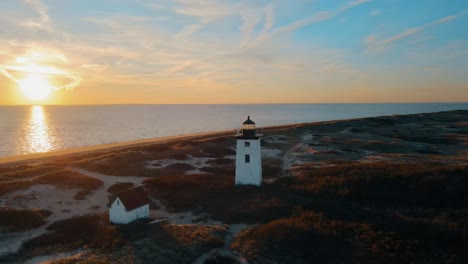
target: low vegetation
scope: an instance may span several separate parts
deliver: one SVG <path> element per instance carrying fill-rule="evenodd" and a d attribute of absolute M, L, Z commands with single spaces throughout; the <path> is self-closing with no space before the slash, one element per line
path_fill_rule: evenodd
<path fill-rule="evenodd" d="M 205 260 L 204 264 L 239 264 L 239 262 L 235 259 L 231 257 L 227 256 L 223 256 L 218 254 L 216 254 L 206 260 Z"/>
<path fill-rule="evenodd" d="M 0 207 L 0 228 L 7 232 L 15 232 L 24 231 L 29 229 L 36 228 L 45 224 L 45 219 L 52 213 L 45 210 L 23 209 L 15 209 L 3 207 Z"/>
<path fill-rule="evenodd" d="M 374 164 L 362 163 L 346 163 L 328 167 L 316 168 L 304 165 L 296 169 L 297 177 L 283 179 L 277 183 L 291 190 L 289 195 L 296 195 L 296 211 L 293 215 L 284 217 L 244 231 L 231 245 L 242 252 L 254 263 L 307 263 L 313 261 L 332 263 L 366 263 L 370 262 L 405 263 L 442 263 L 446 262 L 461 263 L 468 261 L 465 250 L 468 246 L 468 210 L 466 209 L 468 181 L 468 166 L 447 166 L 424 164 L 419 165 L 378 163 Z"/>
<path fill-rule="evenodd" d="M 82 189 L 83 191 L 76 198 L 78 199 L 88 194 L 90 190 L 95 190 L 103 185 L 102 181 L 71 171 L 64 169 L 59 170 L 55 170 L 51 172 L 43 173 L 46 171 L 41 171 L 42 174 L 36 176 L 29 179 L 24 180 L 0 182 L 0 197 L 9 193 L 23 189 L 25 189 L 33 185 L 38 184 L 46 184 L 55 186 L 62 189 Z"/>
<path fill-rule="evenodd" d="M 107 190 L 109 193 L 114 194 L 124 191 L 133 187 L 134 187 L 134 184 L 130 182 L 119 182 L 121 183 L 116 183 L 110 186 Z"/>
<path fill-rule="evenodd" d="M 61 170 L 61 167 L 51 164 L 43 164 L 39 165 L 19 165 L 7 167 L 0 168 L 0 181 L 24 179 L 32 178 L 37 176 L 42 175 Z"/>
<path fill-rule="evenodd" d="M 67 170 L 63 170 L 50 173 L 35 179 L 34 182 L 37 184 L 50 184 L 62 189 L 73 189 L 73 188 L 89 190 L 93 190 L 97 189 L 103 185 L 103 183 L 101 180 L 86 176 L 79 173 Z"/>
<path fill-rule="evenodd" d="M 31 256 L 48 254 L 58 252 L 66 252 L 85 247 L 101 250 L 109 251 L 124 243 L 121 236 L 115 226 L 110 225 L 107 215 L 86 215 L 55 222 L 47 227 L 50 232 L 34 238 L 24 244 L 20 255 L 27 255 Z"/>
<path fill-rule="evenodd" d="M 225 227 L 219 226 L 187 225 L 160 224 L 144 225 L 135 223 L 125 226 L 118 227 L 120 231 L 133 250 L 133 256 L 141 263 L 191 263 L 200 255 L 214 248 L 223 246 L 223 239 L 226 229 Z"/>
<path fill-rule="evenodd" d="M 452 166 L 425 163 L 419 164 L 400 164 L 379 162 L 377 163 L 348 163 L 320 168 L 316 168 L 309 164 L 298 166 L 294 169 L 297 176 L 292 182 L 291 187 L 302 194 L 317 197 L 337 198 L 354 201 L 371 206 L 401 207 L 399 206 L 412 207 L 447 208 L 466 208 L 468 201 L 468 176 L 468 165 Z"/>
<path fill-rule="evenodd" d="M 26 189 L 35 183 L 31 182 L 33 181 L 25 180 L 27 181 L 23 181 L 5 182 L 0 182 L 0 197 L 4 195 L 8 194 L 12 192 L 24 189 Z"/>
<path fill-rule="evenodd" d="M 201 213 L 209 213 L 211 218 L 222 221 L 226 223 L 238 223 L 243 222 L 254 223 L 274 219 L 291 210 L 286 202 L 275 197 L 285 197 L 288 199 L 284 189 L 279 188 L 275 185 L 260 188 L 251 186 L 234 186 L 234 177 L 211 174 L 199 174 L 197 175 L 192 175 L 173 177 L 162 177 L 146 180 L 144 183 L 149 189 L 154 191 L 154 196 L 164 201 L 169 210 L 176 212 L 195 210 Z"/>

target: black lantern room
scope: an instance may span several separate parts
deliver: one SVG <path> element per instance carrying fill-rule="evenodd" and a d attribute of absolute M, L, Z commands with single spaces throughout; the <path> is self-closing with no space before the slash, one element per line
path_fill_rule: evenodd
<path fill-rule="evenodd" d="M 250 118 L 250 116 L 248 116 L 247 120 L 243 122 L 242 127 L 242 128 L 238 134 L 237 133 L 236 138 L 241 139 L 258 139 L 259 137 L 255 124 Z"/>

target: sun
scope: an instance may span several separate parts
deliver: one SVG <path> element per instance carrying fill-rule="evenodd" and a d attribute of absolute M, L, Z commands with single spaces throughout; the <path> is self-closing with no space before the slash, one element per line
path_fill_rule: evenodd
<path fill-rule="evenodd" d="M 24 79 L 17 81 L 20 87 L 23 94 L 27 97 L 32 100 L 42 100 L 46 99 L 52 90 L 53 89 L 51 85 L 48 80 L 44 76 L 38 75 L 32 75 L 34 76 L 29 76 Z"/>

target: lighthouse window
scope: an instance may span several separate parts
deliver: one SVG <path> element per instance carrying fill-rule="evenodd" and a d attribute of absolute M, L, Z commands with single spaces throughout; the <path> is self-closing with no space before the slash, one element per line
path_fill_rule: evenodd
<path fill-rule="evenodd" d="M 245 155 L 245 163 L 250 163 L 250 155 Z"/>
<path fill-rule="evenodd" d="M 250 142 L 248 141 L 245 142 L 245 147 L 250 147 Z"/>

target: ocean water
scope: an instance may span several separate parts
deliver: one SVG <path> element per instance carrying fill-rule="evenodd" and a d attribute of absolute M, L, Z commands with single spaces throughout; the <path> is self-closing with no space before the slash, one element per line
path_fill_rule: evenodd
<path fill-rule="evenodd" d="M 468 103 L 411 103 L 393 104 L 275 104 L 253 105 L 116 105 L 94 106 L 0 106 L 0 157 L 10 156 L 67 149 L 71 148 L 160 137 L 239 128 L 248 115 L 261 127 L 275 125 L 365 117 L 385 115 L 419 113 L 463 109 L 468 109 Z"/>

